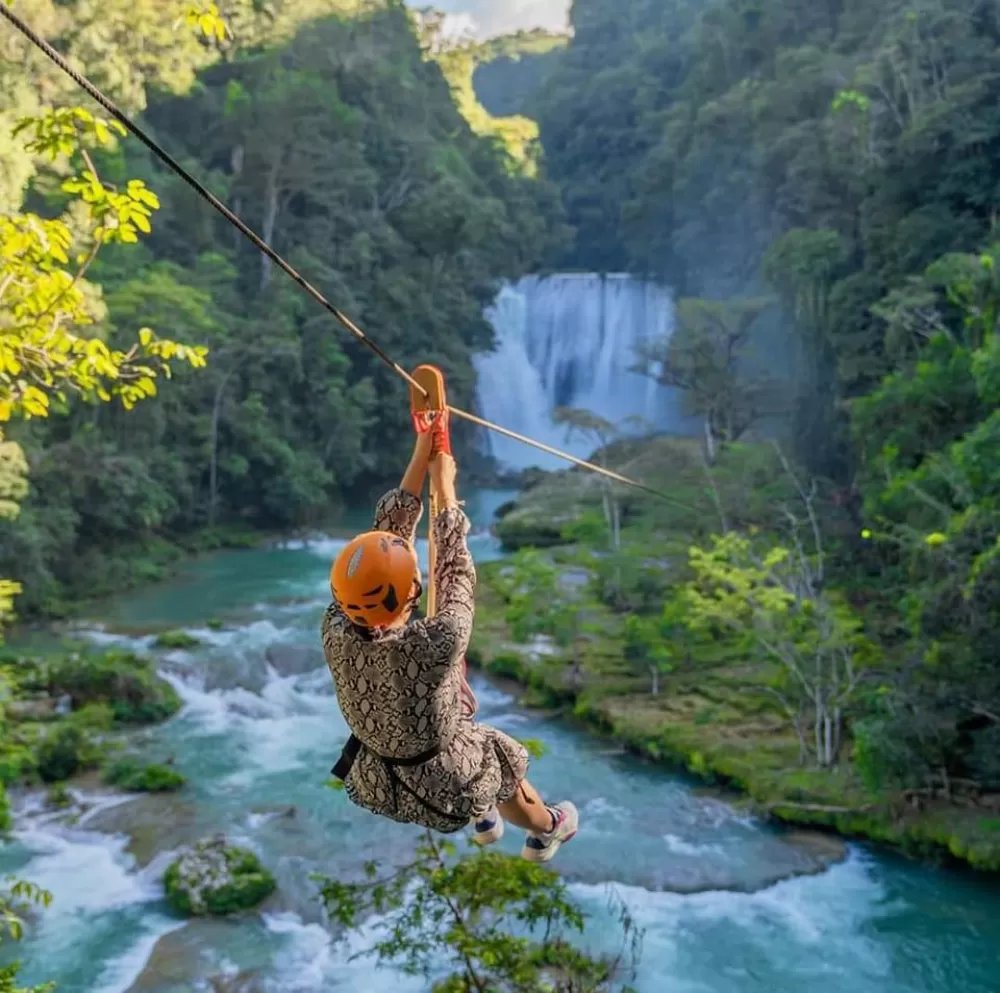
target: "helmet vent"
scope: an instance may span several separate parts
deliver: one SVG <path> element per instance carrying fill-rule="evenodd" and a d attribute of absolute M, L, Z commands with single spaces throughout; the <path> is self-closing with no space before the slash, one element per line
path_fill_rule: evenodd
<path fill-rule="evenodd" d="M 349 561 L 347 569 L 347 574 L 348 578 L 352 578 L 359 568 L 363 552 L 363 547 L 358 547 Z"/>

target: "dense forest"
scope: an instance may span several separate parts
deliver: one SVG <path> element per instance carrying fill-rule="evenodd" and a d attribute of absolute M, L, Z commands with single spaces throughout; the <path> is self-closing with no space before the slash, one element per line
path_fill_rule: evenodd
<path fill-rule="evenodd" d="M 400 3 L 333 0 L 277 4 L 223 3 L 220 37 L 177 25 L 182 5 L 81 3 L 33 4 L 30 20 L 55 46 L 86 66 L 96 83 L 143 120 L 160 142 L 404 365 L 435 361 L 448 369 L 454 399 L 467 405 L 473 393 L 472 352 L 489 347 L 491 332 L 481 313 L 502 280 L 539 266 L 562 233 L 556 196 L 549 184 L 525 178 L 500 141 L 477 136 L 463 118 L 438 63 L 427 57 L 427 31 Z M 159 168 L 134 138 L 93 150 L 98 175 L 109 188 L 137 178 L 160 198 L 151 233 L 137 244 L 108 244 L 88 268 L 83 284 L 99 305 L 94 319 L 111 344 L 132 340 L 141 326 L 209 348 L 208 368 L 178 373 L 161 396 L 127 413 L 117 405 L 72 404 L 63 416 L 11 425 L 10 436 L 23 446 L 30 468 L 30 492 L 17 519 L 0 524 L 0 571 L 24 584 L 19 613 L 59 613 L 82 587 L 92 594 L 152 575 L 178 537 L 201 543 L 232 539 L 232 526 L 283 530 L 323 522 L 348 494 L 366 494 L 399 471 L 408 434 L 405 390 L 248 244 L 177 178 Z M 20 117 L 87 101 L 24 40 L 5 28 L 0 47 L 0 79 L 15 99 L 3 110 L 3 209 L 57 217 L 72 199 L 60 184 L 68 170 L 10 132 Z"/>
<path fill-rule="evenodd" d="M 791 451 L 823 496 L 816 512 L 830 531 L 818 571 L 789 581 L 793 605 L 817 609 L 822 589 L 839 598 L 879 647 L 844 710 L 869 781 L 886 785 L 1000 788 L 1000 342 L 1000 233 L 995 226 L 1000 184 L 1000 7 L 991 0 L 901 0 L 877 4 L 852 0 L 576 1 L 572 6 L 573 39 L 522 109 L 539 120 L 549 177 L 558 183 L 575 239 L 559 262 L 588 269 L 622 269 L 664 280 L 679 292 L 678 331 L 663 352 L 665 380 L 685 387 L 713 443 L 738 442 L 773 397 L 775 385 L 738 368 L 755 323 L 779 322 L 779 352 L 797 352 L 801 375 L 781 396 Z M 754 559 L 746 547 L 722 547 L 694 562 L 699 596 L 711 588 L 718 609 L 726 593 L 781 571 L 775 559 Z M 815 648 L 828 651 L 837 640 L 833 620 Z M 727 574 L 722 567 L 743 556 L 744 572 Z"/>

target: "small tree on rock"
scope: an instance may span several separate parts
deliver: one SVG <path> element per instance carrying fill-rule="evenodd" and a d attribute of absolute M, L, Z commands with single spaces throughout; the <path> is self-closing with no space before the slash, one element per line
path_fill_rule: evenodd
<path fill-rule="evenodd" d="M 622 436 L 622 430 L 610 421 L 588 410 L 581 408 L 559 407 L 552 414 L 554 422 L 567 426 L 567 437 L 579 434 L 589 439 L 594 448 L 596 462 L 603 468 L 607 468 L 607 449 L 610 444 Z M 611 547 L 617 552 L 621 546 L 621 508 L 613 483 L 607 477 L 600 477 L 603 511 L 608 530 Z"/>

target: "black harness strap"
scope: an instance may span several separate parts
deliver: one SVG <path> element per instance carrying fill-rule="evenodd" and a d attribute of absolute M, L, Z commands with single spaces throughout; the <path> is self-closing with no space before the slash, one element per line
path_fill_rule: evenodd
<path fill-rule="evenodd" d="M 345 781 L 356 759 L 361 747 L 361 741 L 351 734 L 346 743 L 338 760 L 331 770 L 331 774 L 341 781 Z"/>
<path fill-rule="evenodd" d="M 362 747 L 362 743 L 352 732 L 345 745 L 341 755 L 331 772 L 334 776 L 343 781 L 349 773 Z M 384 756 L 372 749 L 368 749 L 390 767 L 414 767 L 426 763 L 439 755 L 444 749 L 443 745 L 439 744 L 415 756 L 406 758 L 396 758 Z"/>
<path fill-rule="evenodd" d="M 406 758 L 395 758 L 383 756 L 372 749 L 368 749 L 384 763 L 392 786 L 394 806 L 398 811 L 398 788 L 402 789 L 428 810 L 437 816 L 455 824 L 457 829 L 465 826 L 468 820 L 442 810 L 421 796 L 398 775 L 396 768 L 407 768 L 419 766 L 438 756 L 444 749 L 444 745 L 439 744 L 418 755 Z M 359 753 L 363 743 L 352 733 L 345 745 L 340 757 L 330 772 L 338 779 L 345 781 Z"/>

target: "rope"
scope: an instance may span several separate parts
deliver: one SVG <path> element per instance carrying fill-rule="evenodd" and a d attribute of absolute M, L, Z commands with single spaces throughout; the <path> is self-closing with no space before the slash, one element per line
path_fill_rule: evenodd
<path fill-rule="evenodd" d="M 360 328 L 290 265 L 237 215 L 204 186 L 128 117 L 86 77 L 72 68 L 65 58 L 7 6 L 4 0 L 0 0 L 0 14 L 155 155 L 214 208 L 314 300 L 333 316 L 343 328 L 377 356 L 382 362 L 425 397 L 427 391 L 402 367 L 392 359 Z M 588 470 L 681 506 L 689 506 L 661 492 L 608 469 L 577 457 L 449 405 L 450 412 L 463 419 L 558 457 Z"/>
<path fill-rule="evenodd" d="M 439 499 L 432 480 L 429 487 L 428 516 L 428 580 L 426 613 L 429 618 L 436 616 L 437 610 L 436 570 L 437 552 L 435 537 L 435 525 L 439 508 Z"/>

